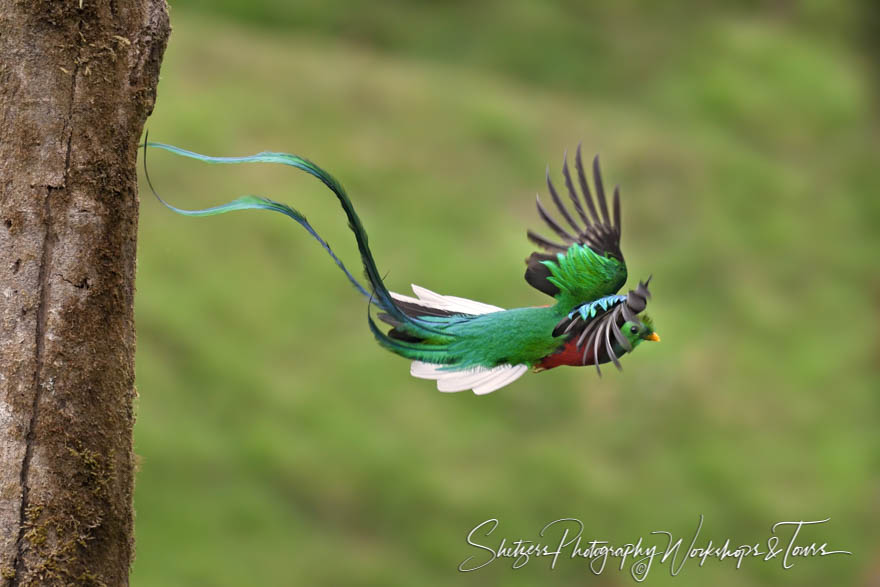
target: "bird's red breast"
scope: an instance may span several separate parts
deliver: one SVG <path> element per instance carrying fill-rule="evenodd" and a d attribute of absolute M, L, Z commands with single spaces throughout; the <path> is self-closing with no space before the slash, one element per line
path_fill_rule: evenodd
<path fill-rule="evenodd" d="M 593 364 L 593 348 L 587 350 L 586 360 L 584 360 L 584 348 L 577 349 L 576 338 L 572 337 L 565 345 L 562 349 L 554 353 L 543 358 L 540 362 L 535 365 L 535 370 L 545 370 L 564 365 L 569 366 L 581 366 Z"/>

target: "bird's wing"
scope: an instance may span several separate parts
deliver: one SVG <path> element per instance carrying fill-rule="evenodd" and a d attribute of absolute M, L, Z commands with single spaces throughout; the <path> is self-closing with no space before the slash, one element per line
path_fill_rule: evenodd
<path fill-rule="evenodd" d="M 537 205 L 539 216 L 562 241 L 554 241 L 529 230 L 527 238 L 546 252 L 534 252 L 527 260 L 526 281 L 538 290 L 555 297 L 570 296 L 574 302 L 590 301 L 615 293 L 626 282 L 626 267 L 620 248 L 621 225 L 619 195 L 619 188 L 615 187 L 612 208 L 609 212 L 597 156 L 593 162 L 593 179 L 598 209 L 588 184 L 579 146 L 575 158 L 575 166 L 581 194 L 575 188 L 566 159 L 563 164 L 563 174 L 567 191 L 577 217 L 564 205 L 547 172 L 547 183 L 550 196 L 562 217 L 571 229 L 567 229 L 549 214 L 538 198 Z"/>

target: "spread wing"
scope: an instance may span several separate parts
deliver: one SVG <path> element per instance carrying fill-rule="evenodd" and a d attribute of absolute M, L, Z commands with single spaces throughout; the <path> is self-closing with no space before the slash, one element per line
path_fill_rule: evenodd
<path fill-rule="evenodd" d="M 538 198 L 537 205 L 539 216 L 562 241 L 554 241 L 529 230 L 527 238 L 546 252 L 533 252 L 527 260 L 526 281 L 535 288 L 558 299 L 562 296 L 571 296 L 576 303 L 588 301 L 616 293 L 626 281 L 626 267 L 620 248 L 621 230 L 619 188 L 614 188 L 613 205 L 610 214 L 600 171 L 598 155 L 593 162 L 593 180 L 598 210 L 587 181 L 579 146 L 576 153 L 575 164 L 580 194 L 575 187 L 565 158 L 562 169 L 566 188 L 577 218 L 573 216 L 561 199 L 547 173 L 547 186 L 552 200 L 570 230 L 566 228 L 550 215 Z"/>

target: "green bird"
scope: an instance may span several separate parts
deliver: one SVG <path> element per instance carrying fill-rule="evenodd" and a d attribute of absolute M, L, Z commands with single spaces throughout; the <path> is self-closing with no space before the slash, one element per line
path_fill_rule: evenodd
<path fill-rule="evenodd" d="M 507 309 L 454 296 L 442 295 L 413 284 L 414 298 L 388 291 L 369 248 L 367 234 L 341 184 L 322 168 L 299 156 L 269 151 L 246 157 L 210 157 L 169 145 L 145 142 L 144 170 L 151 190 L 162 203 L 175 212 L 190 216 L 205 216 L 250 209 L 270 210 L 286 215 L 300 224 L 317 240 L 359 292 L 369 300 L 366 322 L 381 346 L 412 361 L 411 374 L 416 377 L 436 380 L 439 391 L 451 392 L 470 390 L 479 395 L 490 393 L 515 381 L 530 369 L 537 372 L 563 365 L 576 366 L 594 365 L 601 376 L 600 364 L 611 362 L 620 370 L 620 356 L 631 352 L 643 341 L 660 341 L 651 320 L 644 312 L 649 296 L 649 278 L 625 295 L 616 294 L 627 280 L 627 269 L 620 248 L 621 226 L 619 188 L 615 187 L 611 212 L 608 207 L 597 155 L 592 166 L 595 201 L 587 180 L 579 145 L 575 158 L 578 192 L 565 157 L 561 171 L 576 218 L 564 204 L 547 173 L 547 185 L 550 197 L 570 230 L 549 214 L 537 197 L 538 215 L 561 240 L 556 242 L 528 230 L 528 239 L 543 250 L 527 257 L 525 279 L 530 285 L 555 299 L 553 305 Z M 258 196 L 244 196 L 226 204 L 202 210 L 184 210 L 170 205 L 155 192 L 146 169 L 146 147 L 153 147 L 209 163 L 274 163 L 295 167 L 319 179 L 338 198 L 357 242 L 368 287 L 362 286 L 300 212 L 282 203 Z M 381 328 L 368 311 L 373 305 L 379 308 L 378 318 L 388 326 Z"/>

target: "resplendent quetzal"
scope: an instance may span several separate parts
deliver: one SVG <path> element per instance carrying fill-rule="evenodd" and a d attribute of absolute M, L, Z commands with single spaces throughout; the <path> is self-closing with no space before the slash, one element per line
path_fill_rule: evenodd
<path fill-rule="evenodd" d="M 555 298 L 555 305 L 506 309 L 462 298 L 438 294 L 413 284 L 414 298 L 391 292 L 384 285 L 368 245 L 368 238 L 350 200 L 339 182 L 325 171 L 304 158 L 284 153 L 265 152 L 246 157 L 211 157 L 156 142 L 145 145 L 211 163 L 279 163 L 300 169 L 322 181 L 337 196 L 356 239 L 369 288 L 363 286 L 349 271 L 301 213 L 284 204 L 256 196 L 244 196 L 227 204 L 202 210 L 181 210 L 156 197 L 174 212 L 191 216 L 204 216 L 249 209 L 271 210 L 287 215 L 306 229 L 325 249 L 355 287 L 380 311 L 377 317 L 391 327 L 382 330 L 368 313 L 368 325 L 378 342 L 387 349 L 412 361 L 411 375 L 437 381 L 438 390 L 450 392 L 472 389 L 476 394 L 486 394 L 512 383 L 530 368 L 537 372 L 563 365 L 578 366 L 595 365 L 610 362 L 620 369 L 619 357 L 634 350 L 643 340 L 660 341 L 650 318 L 642 313 L 650 296 L 647 279 L 625 295 L 616 295 L 627 279 L 627 270 L 619 246 L 621 231 L 619 189 L 615 187 L 611 214 L 608 208 L 597 156 L 593 162 L 593 181 L 598 209 L 594 202 L 578 148 L 574 163 L 581 194 L 575 187 L 566 160 L 561 171 L 577 220 L 564 205 L 547 174 L 547 186 L 552 200 L 571 232 L 554 219 L 537 199 L 538 214 L 563 242 L 555 242 L 528 230 L 528 239 L 546 252 L 533 252 L 527 260 L 525 279 L 533 287 Z"/>

